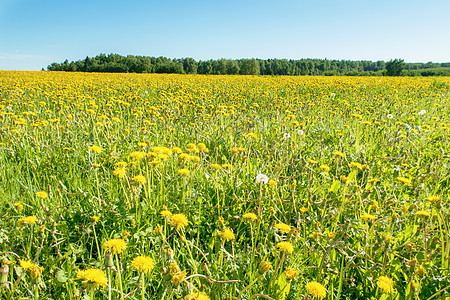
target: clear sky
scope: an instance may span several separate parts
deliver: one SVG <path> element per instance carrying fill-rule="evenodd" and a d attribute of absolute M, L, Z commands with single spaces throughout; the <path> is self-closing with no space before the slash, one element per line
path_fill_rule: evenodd
<path fill-rule="evenodd" d="M 161 0 L 157 1 L 79 0 L 0 0 L 0 70 L 39 70 L 53 62 L 78 60 L 104 53 L 115 53 L 125 55 L 165 56 L 171 58 L 191 57 L 197 60 L 225 58 L 285 58 L 289 59 L 316 58 L 383 61 L 401 57 L 407 62 L 450 62 L 450 0 L 380 0 L 376 1 L 360 0 L 239 0 Z"/>

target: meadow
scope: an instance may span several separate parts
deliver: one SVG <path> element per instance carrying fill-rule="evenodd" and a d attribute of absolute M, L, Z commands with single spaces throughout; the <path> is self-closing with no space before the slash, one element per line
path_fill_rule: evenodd
<path fill-rule="evenodd" d="M 148 74 L 116 74 L 0 71 L 0 299 L 7 299 L 334 299 L 450 299 L 450 222 L 449 196 L 450 78 L 235 76 Z"/>

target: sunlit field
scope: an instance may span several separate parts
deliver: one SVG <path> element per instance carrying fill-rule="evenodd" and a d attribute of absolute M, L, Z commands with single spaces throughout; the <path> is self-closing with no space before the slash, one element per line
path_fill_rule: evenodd
<path fill-rule="evenodd" d="M 450 221 L 449 196 L 450 78 L 326 77 L 296 77 L 105 74 L 0 71 L 0 299 L 335 299 L 444 299 L 450 296 Z"/>

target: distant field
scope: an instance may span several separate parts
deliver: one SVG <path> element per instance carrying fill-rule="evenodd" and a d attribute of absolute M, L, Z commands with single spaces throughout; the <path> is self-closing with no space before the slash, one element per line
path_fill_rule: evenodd
<path fill-rule="evenodd" d="M 449 196 L 450 78 L 324 77 L 292 77 L 81 73 L 0 71 L 0 198 L 0 299 L 256 299 L 443 299 L 450 296 L 450 217 Z"/>

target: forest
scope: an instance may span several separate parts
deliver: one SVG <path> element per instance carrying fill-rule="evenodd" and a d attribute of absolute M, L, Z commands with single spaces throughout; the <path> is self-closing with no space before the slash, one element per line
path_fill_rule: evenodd
<path fill-rule="evenodd" d="M 70 62 L 66 60 L 61 63 L 54 62 L 46 68 L 50 71 L 93 72 L 126 73 L 173 73 L 182 74 L 249 75 L 317 75 L 334 76 L 338 75 L 345 76 L 380 76 L 391 75 L 386 70 L 391 62 L 401 62 L 399 72 L 395 76 L 450 76 L 450 63 L 404 63 L 402 59 L 388 62 L 382 61 L 370 61 L 362 60 L 358 61 L 344 60 L 312 59 L 289 60 L 285 59 L 225 59 L 197 61 L 192 58 L 176 58 L 141 56 L 130 55 L 124 56 L 117 54 L 101 54 L 94 57 L 87 57 L 81 60 Z"/>

